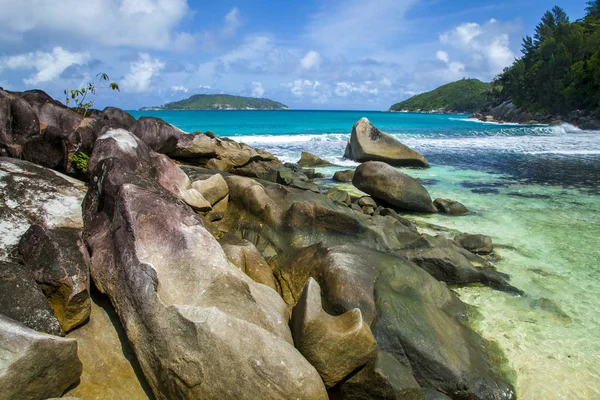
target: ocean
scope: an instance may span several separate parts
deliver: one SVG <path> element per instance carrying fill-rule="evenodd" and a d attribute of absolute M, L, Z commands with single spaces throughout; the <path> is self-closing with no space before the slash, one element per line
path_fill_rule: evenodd
<path fill-rule="evenodd" d="M 493 237 L 498 257 L 496 269 L 511 275 L 511 283 L 527 294 L 520 297 L 482 287 L 454 289 L 463 301 L 478 308 L 472 319 L 473 327 L 487 339 L 496 341 L 504 351 L 516 374 L 517 393 L 520 399 L 600 399 L 600 131 L 584 131 L 567 124 L 555 126 L 532 126 L 486 123 L 467 119 L 467 115 L 443 115 L 362 111 L 132 111 L 133 116 L 157 116 L 187 132 L 212 130 L 217 136 L 227 136 L 271 152 L 284 161 L 297 162 L 302 151 L 308 151 L 332 162 L 335 166 L 320 169 L 327 177 L 318 183 L 324 186 L 334 185 L 331 177 L 335 171 L 356 167 L 357 163 L 342 158 L 353 125 L 360 117 L 366 117 L 381 130 L 389 133 L 427 158 L 432 167 L 426 170 L 402 169 L 405 173 L 422 179 L 433 198 L 442 197 L 460 201 L 473 212 L 467 216 L 453 217 L 443 215 L 409 216 L 418 224 L 433 224 L 445 227 L 444 234 L 451 238 L 458 232 L 481 233 Z"/>

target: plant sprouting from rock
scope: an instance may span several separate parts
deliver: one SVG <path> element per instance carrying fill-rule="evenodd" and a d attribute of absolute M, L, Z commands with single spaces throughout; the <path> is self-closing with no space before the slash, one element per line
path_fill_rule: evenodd
<path fill-rule="evenodd" d="M 91 81 L 84 87 L 78 89 L 64 90 L 66 104 L 68 105 L 72 102 L 75 104 L 74 109 L 85 117 L 86 117 L 95 100 L 97 89 L 104 88 L 111 88 L 109 89 L 120 91 L 118 84 L 114 82 L 110 82 L 109 76 L 105 73 L 100 73 L 95 76 L 99 79 L 98 85 Z M 100 85 L 105 82 L 109 82 L 108 86 L 102 86 Z"/>

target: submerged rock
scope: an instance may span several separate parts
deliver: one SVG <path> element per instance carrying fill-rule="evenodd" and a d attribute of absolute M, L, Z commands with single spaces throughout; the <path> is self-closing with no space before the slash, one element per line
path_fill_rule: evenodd
<path fill-rule="evenodd" d="M 491 268 L 491 264 L 485 260 L 460 247 L 455 243 L 440 236 L 435 237 L 423 234 L 400 250 L 398 254 L 402 255 L 415 263 L 439 280 L 454 285 L 463 285 L 478 282 L 499 290 L 520 294 L 523 293 L 508 283 L 508 275 L 499 272 Z M 479 264 L 479 267 L 472 264 Z"/>
<path fill-rule="evenodd" d="M 421 154 L 409 148 L 401 143 L 390 135 L 380 131 L 374 126 L 370 122 L 367 118 L 361 118 L 353 127 L 350 140 L 347 145 L 344 156 L 349 159 L 360 162 L 375 161 L 381 161 L 394 166 L 407 166 L 428 168 L 429 164 Z"/>
<path fill-rule="evenodd" d="M 309 278 L 301 296 L 294 308 L 292 314 L 291 325 L 295 346 L 318 371 L 327 387 L 331 388 L 355 370 L 364 365 L 373 357 L 376 350 L 376 343 L 370 328 L 367 324 L 363 323 L 361 312 L 358 308 L 350 310 L 339 316 L 332 316 L 323 311 L 321 301 L 320 286 L 313 278 Z"/>
<path fill-rule="evenodd" d="M 456 201 L 440 198 L 434 199 L 434 204 L 438 210 L 440 212 L 451 215 L 463 215 L 469 213 L 469 210 L 462 204 Z"/>
<path fill-rule="evenodd" d="M 455 237 L 454 240 L 467 250 L 473 253 L 478 254 L 487 255 L 493 253 L 493 245 L 491 237 L 486 235 L 476 234 L 460 234 Z"/>
<path fill-rule="evenodd" d="M 3 354 L 0 358 L 0 399 L 4 400 L 21 399 L 44 399 L 61 396 L 67 388 L 77 382 L 82 370 L 82 365 L 77 354 L 77 341 L 36 332 L 0 314 L 0 350 Z"/>
<path fill-rule="evenodd" d="M 357 168 L 352 183 L 360 190 L 372 196 L 389 204 L 405 210 L 412 211 L 432 213 L 436 213 L 437 209 L 433 204 L 430 196 L 427 190 L 415 179 L 399 171 L 395 168 L 383 162 L 371 161 L 362 164 Z"/>
<path fill-rule="evenodd" d="M 204 227 L 200 219 L 190 208 L 175 197 L 177 181 L 165 178 L 178 176 L 175 164 L 163 158 L 159 168 L 150 168 L 152 162 L 158 155 L 151 153 L 145 145 L 126 131 L 109 132 L 99 139 L 90 163 L 92 183 L 84 204 L 85 231 L 92 258 L 92 276 L 99 289 L 109 296 L 122 322 L 149 384 L 157 398 L 194 398 L 285 399 L 290 398 L 327 399 L 326 391 L 318 373 L 292 345 L 291 333 L 287 324 L 287 307 L 275 291 L 252 280 L 228 261 L 218 242 Z M 230 197 L 236 195 L 230 186 Z"/>

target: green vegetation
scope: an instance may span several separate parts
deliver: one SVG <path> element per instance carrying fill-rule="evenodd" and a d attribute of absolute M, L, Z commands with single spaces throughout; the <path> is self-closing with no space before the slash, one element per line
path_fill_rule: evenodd
<path fill-rule="evenodd" d="M 72 100 L 75 104 L 74 109 L 85 117 L 94 103 L 97 89 L 103 87 L 92 82 L 89 82 L 86 87 L 70 90 L 64 90 L 66 104 L 69 105 Z M 110 79 L 106 73 L 100 73 L 95 76 L 99 79 L 99 83 L 108 82 Z M 108 87 L 109 89 L 120 91 L 118 84 L 114 82 L 109 82 Z M 88 98 L 88 95 L 92 95 L 94 98 Z"/>
<path fill-rule="evenodd" d="M 476 79 L 464 79 L 444 85 L 432 91 L 424 93 L 414 96 L 409 99 L 391 106 L 390 111 L 399 111 L 403 110 L 412 111 L 432 111 L 442 109 L 448 112 L 462 112 L 467 113 L 476 111 L 483 107 L 489 100 L 490 84 L 482 82 Z"/>
<path fill-rule="evenodd" d="M 168 103 L 161 107 L 157 107 L 158 109 L 171 110 L 209 110 L 232 109 L 248 109 L 271 110 L 276 110 L 287 109 L 288 107 L 281 103 L 262 98 L 254 98 L 220 94 L 198 94 L 192 96 L 187 99 L 175 102 Z"/>
<path fill-rule="evenodd" d="M 76 171 L 83 173 L 87 172 L 89 157 L 86 153 L 79 151 L 76 152 L 76 153 L 70 156 L 69 157 L 69 161 Z"/>
<path fill-rule="evenodd" d="M 600 0 L 588 1 L 587 14 L 582 20 L 571 22 L 565 12 L 558 6 L 545 13 L 537 26 L 533 38 L 527 35 L 523 40 L 522 49 L 523 57 L 517 60 L 494 80 L 493 85 L 498 88 L 495 104 L 510 100 L 516 105 L 524 107 L 531 112 L 544 112 L 561 115 L 566 115 L 575 109 L 591 113 L 600 110 Z"/>

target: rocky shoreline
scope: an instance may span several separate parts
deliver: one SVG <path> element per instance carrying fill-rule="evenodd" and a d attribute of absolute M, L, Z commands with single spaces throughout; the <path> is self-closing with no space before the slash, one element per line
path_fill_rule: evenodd
<path fill-rule="evenodd" d="M 272 154 L 210 133 L 187 134 L 157 118 L 137 119 L 116 107 L 92 112 L 87 119 L 38 90 L 20 93 L 0 90 L 0 229 L 4 237 L 0 242 L 0 348 L 11 352 L 11 358 L 0 358 L 0 399 L 74 396 L 85 399 L 99 393 L 137 393 L 141 398 L 338 399 L 516 399 L 506 360 L 496 347 L 468 327 L 467 309 L 449 287 L 477 283 L 514 294 L 522 294 L 487 258 L 494 248 L 487 236 L 462 234 L 453 239 L 423 234 L 402 215 L 414 212 L 468 214 L 466 207 L 447 199 L 432 199 L 420 183 L 389 165 L 429 166 L 424 158 L 362 120 L 355 125 L 347 154 L 364 162 L 355 172 L 337 176 L 370 195 L 357 198 L 335 187 L 326 192 L 314 182 L 323 161 L 305 153 L 299 164 L 283 163 Z M 386 154 L 372 153 L 384 144 Z"/>
<path fill-rule="evenodd" d="M 530 112 L 523 108 L 515 105 L 510 101 L 506 101 L 496 106 L 485 109 L 473 114 L 469 117 L 485 122 L 532 124 L 544 124 L 557 125 L 563 123 L 568 123 L 584 130 L 600 130 L 600 116 L 595 114 L 577 110 L 572 112 L 565 116 L 552 115 L 547 113 L 534 112 Z"/>

